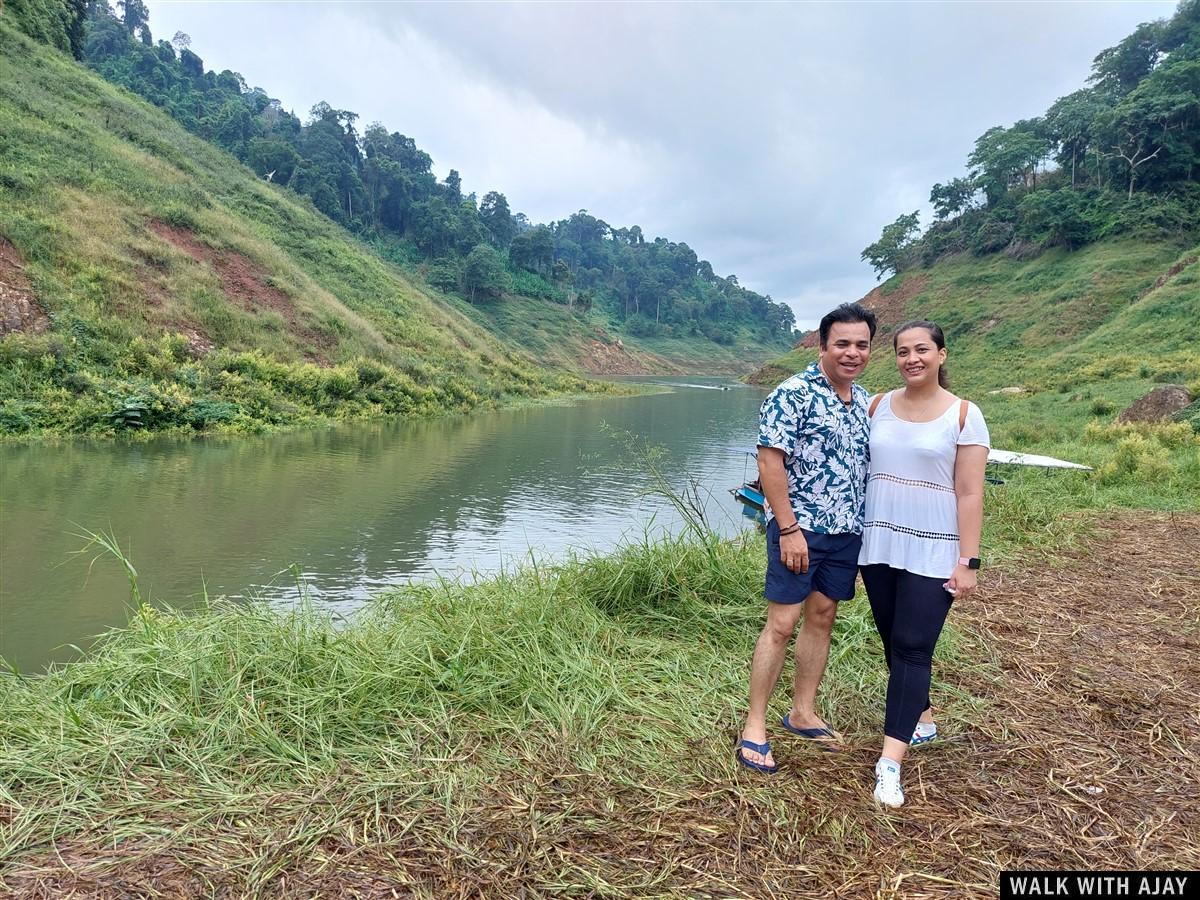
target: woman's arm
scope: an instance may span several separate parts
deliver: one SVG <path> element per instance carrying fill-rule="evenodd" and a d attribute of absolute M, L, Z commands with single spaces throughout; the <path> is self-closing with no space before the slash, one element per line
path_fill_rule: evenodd
<path fill-rule="evenodd" d="M 960 445 L 957 449 L 954 472 L 959 538 L 959 552 L 961 557 L 980 557 L 980 552 L 983 508 L 984 478 L 988 452 L 988 447 L 980 445 Z M 977 573 L 965 565 L 957 565 L 948 583 L 955 591 L 955 598 L 963 598 L 975 590 L 977 582 Z"/>

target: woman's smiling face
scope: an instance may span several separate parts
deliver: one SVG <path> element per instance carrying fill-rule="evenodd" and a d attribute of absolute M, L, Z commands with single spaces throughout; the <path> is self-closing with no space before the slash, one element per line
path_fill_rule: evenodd
<path fill-rule="evenodd" d="M 895 351 L 897 368 L 907 385 L 915 387 L 923 386 L 929 382 L 938 383 L 938 372 L 946 358 L 946 350 L 938 347 L 929 331 L 922 327 L 912 327 L 897 335 Z"/>

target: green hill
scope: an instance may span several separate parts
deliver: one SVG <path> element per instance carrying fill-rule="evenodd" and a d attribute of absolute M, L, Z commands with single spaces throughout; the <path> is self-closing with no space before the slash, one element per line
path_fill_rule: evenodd
<path fill-rule="evenodd" d="M 1200 380 L 1200 355 L 1195 328 L 1200 318 L 1200 246 L 1182 242 L 1123 240 L 1091 245 L 1078 251 L 1055 249 L 1025 262 L 1000 254 L 980 259 L 964 254 L 892 277 L 862 299 L 879 315 L 881 339 L 864 383 L 874 389 L 892 385 L 897 379 L 888 354 L 891 330 L 906 319 L 925 318 L 937 322 L 945 331 L 951 355 L 948 367 L 962 389 L 988 390 L 1017 385 L 1040 391 L 1112 384 L 1112 379 L 1130 379 L 1132 389 L 1146 389 L 1154 382 Z M 793 351 L 775 360 L 750 377 L 762 385 L 785 376 L 815 358 L 816 332 L 805 337 Z"/>
<path fill-rule="evenodd" d="M 891 350 L 891 330 L 904 321 L 921 317 L 939 323 L 946 333 L 951 390 L 980 403 L 992 429 L 993 446 L 1066 458 L 1096 466 L 1090 502 L 1194 507 L 1200 492 L 1200 440 L 1186 425 L 1122 426 L 1113 420 L 1131 402 L 1163 383 L 1181 383 L 1200 396 L 1200 244 L 1123 240 L 1094 244 L 1077 251 L 1056 249 L 1024 262 L 999 253 L 982 259 L 967 255 L 945 258 L 926 269 L 912 269 L 890 279 L 862 299 L 879 314 L 880 330 L 863 385 L 876 392 L 901 385 Z M 749 380 L 771 386 L 816 358 L 816 333 L 811 333 L 792 351 L 766 365 Z M 1195 402 L 1189 417 L 1200 433 Z M 994 393 L 1006 388 L 1019 388 L 1022 392 Z"/>
<path fill-rule="evenodd" d="M 1147 495 L 1107 498 L 1173 505 L 1200 497 L 1198 443 L 1185 424 L 1138 427 L 1113 424 L 1113 414 L 1160 383 L 1180 383 L 1189 389 L 1194 402 L 1178 416 L 1200 432 L 1200 233 L 1200 119 L 1200 0 L 1182 0 L 1171 18 L 1141 24 L 1127 38 L 1097 54 L 1085 87 L 1059 99 L 1041 116 L 987 129 L 976 141 L 965 175 L 931 187 L 934 221 L 922 232 L 917 211 L 900 215 L 861 255 L 881 275 L 894 275 L 863 300 L 878 311 L 883 332 L 863 382 L 875 391 L 898 385 L 887 338 L 905 319 L 930 319 L 945 329 L 954 389 L 981 402 L 999 447 L 1068 456 L 1098 466 L 1100 484 L 1154 485 Z M 796 350 L 761 369 L 751 380 L 767 385 L 787 376 L 815 357 L 816 335 L 809 334 Z"/>
<path fill-rule="evenodd" d="M 125 428 L 245 428 L 378 414 L 426 415 L 585 387 L 583 380 L 550 374 L 376 255 L 291 193 L 262 181 L 211 144 L 190 135 L 160 111 L 103 81 L 65 56 L 30 40 L 0 19 L 0 321 L 0 432 L 108 432 Z"/>
<path fill-rule="evenodd" d="M 687 244 L 645 235 L 639 226 L 617 227 L 581 210 L 560 220 L 538 225 L 512 208 L 501 191 L 469 192 L 455 169 L 439 182 L 431 158 L 414 139 L 375 122 L 364 125 L 357 114 L 320 100 L 303 120 L 259 87 L 250 87 L 237 72 L 207 70 L 185 34 L 154 42 L 144 4 L 119 3 L 120 17 L 103 2 L 88 3 L 75 56 L 110 82 L 127 89 L 165 111 L 184 128 L 223 149 L 260 176 L 310 200 L 314 208 L 369 243 L 376 252 L 460 302 L 463 313 L 550 363 L 602 372 L 683 369 L 690 371 L 746 370 L 748 356 L 759 361 L 787 346 L 795 318 L 790 308 L 720 275 Z M 47 19 L 28 8 L 18 21 L 33 19 L 28 33 L 46 33 L 32 26 Z M 69 21 L 73 6 L 62 12 Z"/>
<path fill-rule="evenodd" d="M 391 261 L 316 210 L 305 197 L 259 178 L 221 149 L 187 132 L 167 115 L 14 28 L 8 15 L 0 17 L 0 296 L 0 435 L 245 430 L 382 415 L 434 415 L 564 392 L 608 390 L 575 374 L 547 371 L 547 363 L 580 372 L 743 370 L 768 352 L 745 338 L 725 348 L 701 337 L 641 338 L 612 333 L 602 313 L 581 316 L 549 298 L 477 307 L 425 284 L 414 267 Z"/>

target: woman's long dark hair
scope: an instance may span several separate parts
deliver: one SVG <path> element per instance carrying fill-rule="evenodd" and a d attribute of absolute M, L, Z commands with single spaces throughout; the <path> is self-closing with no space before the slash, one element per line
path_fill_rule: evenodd
<path fill-rule="evenodd" d="M 945 349 L 945 340 L 943 331 L 938 325 L 932 322 L 923 320 L 914 320 L 905 323 L 897 328 L 893 337 L 893 348 L 897 350 L 898 339 L 901 334 L 914 328 L 921 328 L 927 331 L 939 350 Z M 939 386 L 946 390 L 949 386 L 949 379 L 945 364 L 939 366 L 938 377 Z"/>

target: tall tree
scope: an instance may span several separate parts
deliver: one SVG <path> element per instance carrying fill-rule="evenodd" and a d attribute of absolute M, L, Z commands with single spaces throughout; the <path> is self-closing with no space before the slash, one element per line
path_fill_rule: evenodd
<path fill-rule="evenodd" d="M 945 184 L 935 184 L 931 190 L 930 201 L 934 207 L 936 218 L 940 220 L 956 216 L 970 208 L 979 190 L 975 183 L 969 178 L 953 178 Z"/>
<path fill-rule="evenodd" d="M 1088 80 L 1100 91 L 1114 98 L 1118 98 L 1130 92 L 1151 72 L 1158 62 L 1162 53 L 1161 44 L 1164 28 L 1162 21 L 1140 24 L 1134 32 L 1113 47 L 1101 51 L 1093 60 L 1092 73 Z"/>
<path fill-rule="evenodd" d="M 880 280 L 887 273 L 899 273 L 911 263 L 914 240 L 919 231 L 919 210 L 908 214 L 902 215 L 883 229 L 880 239 L 863 250 L 860 258 L 870 264 Z"/>
<path fill-rule="evenodd" d="M 516 232 L 516 225 L 511 214 L 507 200 L 504 194 L 495 191 L 491 191 L 484 195 L 479 207 L 479 216 L 489 233 L 494 244 L 502 251 L 507 250 Z"/>
<path fill-rule="evenodd" d="M 1044 120 L 1047 134 L 1051 142 L 1057 146 L 1059 163 L 1065 166 L 1069 157 L 1072 187 L 1076 186 L 1078 162 L 1084 158 L 1091 140 L 1097 118 L 1105 110 L 1105 105 L 1096 91 L 1092 89 L 1083 89 L 1058 99 L 1048 110 Z"/>
<path fill-rule="evenodd" d="M 144 45 L 150 46 L 152 41 L 148 24 L 149 11 L 145 4 L 144 0 L 118 0 L 118 6 L 122 12 L 122 20 L 127 33 L 132 37 L 137 36 Z"/>
<path fill-rule="evenodd" d="M 504 260 L 494 248 L 486 244 L 479 244 L 468 254 L 464 263 L 462 277 L 465 290 L 469 293 L 470 302 L 474 303 L 477 296 L 483 297 L 498 298 L 509 286 L 509 280 L 504 264 Z"/>
<path fill-rule="evenodd" d="M 994 206 L 1014 183 L 1036 184 L 1036 168 L 1049 153 L 1049 142 L 1043 131 L 1040 119 L 1019 121 L 1010 128 L 995 125 L 976 140 L 974 149 L 968 158 L 968 163 L 973 169 L 972 175 L 980 189 L 984 191 L 989 206 Z"/>

